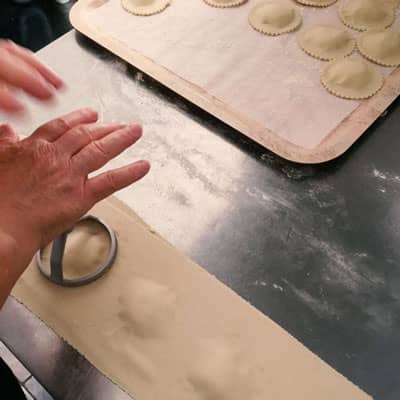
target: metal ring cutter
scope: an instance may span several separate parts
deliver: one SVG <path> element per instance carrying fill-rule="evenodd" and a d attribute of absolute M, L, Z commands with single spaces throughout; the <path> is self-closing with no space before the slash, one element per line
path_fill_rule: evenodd
<path fill-rule="evenodd" d="M 110 269 L 114 262 L 117 254 L 117 241 L 115 233 L 113 231 L 105 222 L 98 218 L 90 215 L 88 215 L 80 219 L 78 223 L 83 221 L 90 220 L 94 221 L 101 225 L 108 233 L 110 240 L 110 251 L 105 261 L 93 272 L 80 278 L 74 279 L 68 279 L 64 278 L 63 265 L 63 260 L 66 242 L 68 235 L 72 230 L 66 232 L 54 240 L 50 260 L 50 274 L 45 267 L 42 259 L 43 249 L 37 252 L 36 257 L 36 262 L 40 271 L 48 280 L 61 286 L 74 287 L 85 285 L 91 283 L 99 278 Z"/>

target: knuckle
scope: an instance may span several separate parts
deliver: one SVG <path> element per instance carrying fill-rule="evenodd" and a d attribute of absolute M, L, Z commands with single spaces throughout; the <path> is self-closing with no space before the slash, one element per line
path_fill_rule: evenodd
<path fill-rule="evenodd" d="M 92 144 L 94 151 L 97 157 L 100 157 L 104 159 L 108 159 L 109 158 L 109 154 L 102 143 L 99 141 L 93 141 Z"/>
<path fill-rule="evenodd" d="M 107 178 L 107 182 L 110 189 L 114 192 L 118 190 L 117 184 L 116 183 L 115 176 L 113 172 L 109 172 L 106 176 Z"/>
<path fill-rule="evenodd" d="M 84 108 L 80 110 L 79 111 L 83 117 L 90 117 L 94 115 L 97 115 L 97 112 L 90 108 Z"/>
<path fill-rule="evenodd" d="M 71 177 L 68 181 L 68 193 L 71 193 L 72 195 L 67 197 L 70 197 L 75 199 L 73 206 L 72 204 L 72 206 L 75 211 L 78 212 L 83 208 L 83 198 L 82 193 L 78 184 L 77 185 L 77 180 Z"/>
<path fill-rule="evenodd" d="M 24 147 L 24 153 L 28 155 L 32 158 L 34 168 L 41 169 L 49 173 L 53 173 L 55 169 L 56 171 L 59 164 L 60 156 L 56 150 L 56 147 L 44 140 L 35 138 L 28 138 L 31 140 L 27 140 L 23 143 Z"/>
<path fill-rule="evenodd" d="M 52 157 L 52 150 L 50 146 L 49 146 L 47 142 L 40 140 L 39 140 L 35 142 L 35 145 L 33 149 L 34 151 L 35 157 L 40 160 L 47 161 L 48 161 L 53 158 Z"/>
<path fill-rule="evenodd" d="M 34 135 L 39 135 L 43 134 L 43 135 L 62 132 L 66 132 L 66 131 L 70 130 L 70 126 L 67 120 L 66 120 L 62 117 L 60 117 L 45 124 L 38 128 L 34 133 Z"/>
<path fill-rule="evenodd" d="M 63 131 L 67 131 L 71 129 L 71 127 L 68 121 L 63 117 L 60 117 L 52 121 L 48 124 L 48 128 L 52 130 Z"/>
<path fill-rule="evenodd" d="M 21 147 L 19 143 L 8 143 L 6 144 L 1 146 L 0 149 L 0 166 L 3 164 L 13 163 L 21 152 Z"/>
<path fill-rule="evenodd" d="M 59 183 L 60 185 L 62 194 L 68 197 L 72 198 L 75 190 L 75 185 L 73 181 L 67 176 L 64 175 L 60 178 L 63 180 Z M 69 205 L 69 207 L 77 207 L 77 204 L 73 204 L 75 205 Z"/>
<path fill-rule="evenodd" d="M 92 136 L 93 138 L 92 132 L 89 126 L 87 125 L 79 125 L 76 129 L 76 133 L 81 136 L 85 136 L 86 137 L 88 142 L 92 141 Z"/>

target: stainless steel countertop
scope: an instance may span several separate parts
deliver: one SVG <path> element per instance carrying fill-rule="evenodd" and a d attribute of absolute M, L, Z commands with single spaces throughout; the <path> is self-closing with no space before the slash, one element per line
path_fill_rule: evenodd
<path fill-rule="evenodd" d="M 398 375 L 400 360 L 400 195 L 399 128 L 400 116 L 397 102 L 387 116 L 376 123 L 350 151 L 338 160 L 319 166 L 298 165 L 283 160 L 259 146 L 78 34 L 71 32 L 41 51 L 41 56 L 67 80 L 69 88 L 50 108 L 34 104 L 30 117 L 15 124 L 26 134 L 43 121 L 82 106 L 90 106 L 100 111 L 103 119 L 143 123 L 145 135 L 141 142 L 107 167 L 114 167 L 137 158 L 148 158 L 152 164 L 151 174 L 142 182 L 117 194 L 150 225 L 170 242 L 225 283 L 288 331 L 328 363 L 377 399 L 394 400 L 400 399 L 400 382 Z M 23 307 L 11 299 L 0 315 L 0 336 L 57 399 L 121 399 L 126 397 Z"/>

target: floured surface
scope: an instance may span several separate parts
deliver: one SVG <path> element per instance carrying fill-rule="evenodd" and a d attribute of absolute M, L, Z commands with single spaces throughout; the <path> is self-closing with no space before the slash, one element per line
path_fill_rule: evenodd
<path fill-rule="evenodd" d="M 102 279 L 88 286 L 79 288 L 62 288 L 50 283 L 41 276 L 34 265 L 28 269 L 13 291 L 13 295 L 22 302 L 91 361 L 95 366 L 139 400 L 169 399 L 180 400 L 241 400 L 290 399 L 294 398 L 312 400 L 368 400 L 368 396 L 315 356 L 286 332 L 247 303 L 205 271 L 190 261 L 150 231 L 134 214 L 113 198 L 95 207 L 93 214 L 109 222 L 118 233 L 120 248 L 116 264 Z"/>
<path fill-rule="evenodd" d="M 248 23 L 248 13 L 255 3 L 249 2 L 237 8 L 219 9 L 207 6 L 203 1 L 191 0 L 176 0 L 163 13 L 147 18 L 132 16 L 121 8 L 119 0 L 110 0 L 91 3 L 98 6 L 87 7 L 82 15 L 91 26 L 95 26 L 100 35 L 116 38 L 127 47 L 140 53 L 184 79 L 203 89 L 208 93 L 293 144 L 308 149 L 315 148 L 346 118 L 359 106 L 360 102 L 338 99 L 326 92 L 319 82 L 321 63 L 308 57 L 298 46 L 295 33 L 278 37 L 267 37 L 253 30 Z M 339 1 L 332 6 L 324 9 L 298 6 L 303 16 L 303 27 L 318 23 L 340 23 L 337 11 L 344 1 Z M 392 70 L 382 69 L 387 75 Z"/>

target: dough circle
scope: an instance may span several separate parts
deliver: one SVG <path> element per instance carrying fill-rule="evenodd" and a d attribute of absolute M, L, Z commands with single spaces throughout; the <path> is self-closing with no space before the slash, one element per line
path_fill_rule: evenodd
<path fill-rule="evenodd" d="M 111 244 L 109 235 L 102 225 L 95 221 L 89 220 L 84 220 L 77 223 L 67 238 L 64 254 L 62 261 L 64 278 L 69 279 L 78 279 L 93 273 L 106 261 L 111 249 Z M 42 262 L 46 272 L 50 274 L 50 267 L 51 255 L 53 242 L 43 249 L 42 256 Z"/>
<path fill-rule="evenodd" d="M 297 9 L 288 3 L 268 0 L 260 3 L 251 9 L 249 16 L 249 23 L 254 29 L 261 33 L 273 36 L 291 32 L 298 28 L 301 24 L 302 18 Z"/>
<path fill-rule="evenodd" d="M 156 14 L 161 12 L 165 9 L 170 5 L 171 0 L 121 0 L 122 5 L 125 10 L 135 15 L 142 16 L 148 16 Z"/>
<path fill-rule="evenodd" d="M 298 3 L 303 5 L 317 7 L 327 7 L 337 2 L 337 0 L 296 0 Z"/>
<path fill-rule="evenodd" d="M 359 36 L 357 40 L 357 46 L 361 54 L 368 59 L 380 65 L 391 67 L 400 66 L 400 31 L 396 30 L 376 30 L 366 32 Z"/>
<path fill-rule="evenodd" d="M 392 3 L 388 3 L 381 0 L 348 0 L 346 4 L 341 8 L 339 10 L 339 16 L 343 23 L 353 29 L 361 31 L 372 29 L 386 28 L 393 24 L 395 17 L 395 8 Z"/>
<path fill-rule="evenodd" d="M 359 100 L 371 97 L 375 94 L 382 88 L 384 81 L 383 76 L 371 65 L 361 60 L 348 57 L 332 61 L 325 66 L 321 72 L 321 82 L 328 91 L 335 96 L 347 99 Z"/>
<path fill-rule="evenodd" d="M 313 57 L 324 61 L 328 61 L 349 55 L 353 52 L 356 42 L 349 32 L 341 27 L 329 24 L 318 24 L 302 30 L 298 36 L 298 42 L 301 48 L 308 54 Z"/>
<path fill-rule="evenodd" d="M 248 1 L 249 0 L 204 0 L 208 5 L 219 8 L 224 8 L 240 6 L 241 5 Z"/>

